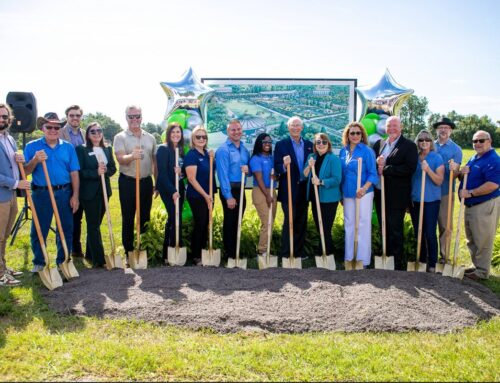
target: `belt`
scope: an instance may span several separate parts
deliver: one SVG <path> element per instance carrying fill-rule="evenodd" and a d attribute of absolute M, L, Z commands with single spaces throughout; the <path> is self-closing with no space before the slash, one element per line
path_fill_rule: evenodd
<path fill-rule="evenodd" d="M 71 187 L 71 183 L 66 183 L 68 184 L 60 185 L 52 185 L 52 189 L 55 190 L 62 190 Z M 48 186 L 38 186 L 33 184 L 32 187 L 33 190 L 48 190 Z"/>
<path fill-rule="evenodd" d="M 241 183 L 239 182 L 230 182 L 231 189 L 232 188 L 239 188 L 241 187 Z"/>
<path fill-rule="evenodd" d="M 465 204 L 465 206 L 469 208 L 475 206 L 479 205 L 485 202 L 490 201 L 488 200 L 484 201 L 483 201 L 475 203 L 469 204 Z"/>
<path fill-rule="evenodd" d="M 128 176 L 122 173 L 120 173 L 120 177 L 123 177 L 124 179 L 131 180 L 135 182 L 136 178 L 134 177 Z M 150 178 L 152 176 L 147 176 L 139 179 L 141 180 L 139 181 L 143 181 Z"/>

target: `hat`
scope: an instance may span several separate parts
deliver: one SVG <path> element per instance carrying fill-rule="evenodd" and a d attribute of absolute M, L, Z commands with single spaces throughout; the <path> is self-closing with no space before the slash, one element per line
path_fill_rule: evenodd
<path fill-rule="evenodd" d="M 438 126 L 443 125 L 448 125 L 451 129 L 455 129 L 455 124 L 451 119 L 444 117 L 442 117 L 441 120 L 438 121 L 433 124 L 433 128 L 436 129 Z"/>
<path fill-rule="evenodd" d="M 59 120 L 58 116 L 56 113 L 52 112 L 48 112 L 42 117 L 38 117 L 36 121 L 36 125 L 37 129 L 40 129 L 43 124 L 48 123 L 48 122 L 57 124 L 62 126 L 67 122 L 64 120 Z"/>

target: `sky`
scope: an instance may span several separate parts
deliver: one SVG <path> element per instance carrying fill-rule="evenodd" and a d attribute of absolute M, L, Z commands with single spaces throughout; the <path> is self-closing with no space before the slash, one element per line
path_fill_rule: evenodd
<path fill-rule="evenodd" d="M 3 100 L 10 91 L 32 92 L 36 95 L 39 115 L 53 110 L 63 117 L 65 107 L 78 103 L 86 113 L 100 111 L 125 126 L 125 107 L 132 103 L 143 107 L 143 122 L 162 123 L 168 99 L 160 85 L 161 81 L 177 81 L 190 66 L 199 77 L 264 78 L 357 78 L 359 86 L 376 84 L 388 68 L 397 82 L 428 98 L 430 111 L 444 114 L 452 110 L 462 114 L 487 115 L 495 121 L 500 119 L 500 0 L 401 0 L 397 1 L 381 0 L 254 0 L 250 1 L 228 0 L 141 0 L 0 0 L 0 43 L 2 47 L 0 65 L 0 96 Z"/>

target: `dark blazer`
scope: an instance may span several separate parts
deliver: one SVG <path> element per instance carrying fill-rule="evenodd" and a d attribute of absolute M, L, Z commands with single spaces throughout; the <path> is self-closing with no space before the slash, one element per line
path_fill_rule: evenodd
<path fill-rule="evenodd" d="M 102 188 L 101 183 L 101 177 L 97 174 L 98 162 L 96 157 L 94 154 L 93 150 L 84 145 L 79 145 L 76 149 L 77 154 L 80 166 L 79 177 L 80 175 L 80 189 L 79 198 L 82 200 L 90 200 L 94 198 Z M 111 147 L 104 147 L 104 152 L 108 161 L 105 177 L 106 187 L 108 198 L 111 196 L 112 192 L 110 184 L 110 177 L 116 173 L 116 167 L 113 156 Z"/>
<path fill-rule="evenodd" d="M 175 164 L 175 150 L 171 148 L 166 144 L 158 145 L 156 156 L 158 172 L 158 178 L 156 183 L 156 187 L 162 196 L 172 196 L 177 191 L 175 187 L 175 174 L 174 170 Z M 183 179 L 179 179 L 179 192 L 183 198 L 185 190 Z M 181 158 L 182 148 L 179 151 L 179 161 L 182 168 L 182 156 Z"/>
<path fill-rule="evenodd" d="M 403 209 L 411 205 L 411 188 L 412 176 L 416 169 L 418 160 L 418 152 L 415 143 L 401 136 L 395 147 L 391 152 L 386 159 L 386 163 L 383 172 L 385 183 L 386 206 L 399 209 Z M 377 158 L 385 145 L 385 140 L 378 140 L 373 147 Z"/>
<path fill-rule="evenodd" d="M 279 178 L 278 201 L 284 203 L 288 203 L 288 194 L 287 177 L 286 172 L 283 166 L 283 157 L 287 155 L 291 156 L 291 162 L 290 166 L 291 174 L 292 196 L 292 201 L 295 202 L 296 197 L 301 177 L 291 138 L 289 137 L 277 142 L 274 151 L 274 165 L 275 175 Z M 311 141 L 303 139 L 304 143 L 304 160 L 303 169 L 306 165 L 308 156 L 313 152 L 313 144 Z"/>

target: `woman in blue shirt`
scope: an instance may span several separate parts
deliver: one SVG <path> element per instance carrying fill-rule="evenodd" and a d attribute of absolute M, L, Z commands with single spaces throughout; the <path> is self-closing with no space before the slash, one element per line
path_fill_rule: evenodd
<path fill-rule="evenodd" d="M 421 204 L 421 193 L 422 171 L 425 171 L 424 209 L 423 214 L 420 259 L 421 262 L 427 262 L 427 272 L 435 272 L 435 266 L 437 261 L 438 245 L 436 232 L 441 196 L 441 187 L 444 177 L 444 165 L 442 157 L 435 151 L 433 139 L 431 133 L 426 130 L 421 130 L 417 135 L 415 142 L 417 146 L 419 154 L 419 159 L 416 170 L 412 178 L 412 204 L 410 210 L 415 236 L 416 238 L 418 233 L 420 202 Z"/>
<path fill-rule="evenodd" d="M 378 182 L 378 177 L 374 152 L 368 145 L 368 139 L 366 131 L 363 125 L 358 122 L 352 122 L 344 129 L 342 141 L 343 147 L 339 154 L 342 167 L 342 175 L 343 179 L 342 186 L 344 214 L 345 238 L 345 261 L 352 261 L 354 253 L 354 237 L 356 212 L 356 199 L 360 200 L 359 215 L 358 238 L 358 245 L 356 259 L 362 262 L 365 269 L 371 264 L 371 221 L 373 206 L 374 190 L 372 186 Z M 358 159 L 362 158 L 361 188 L 357 191 L 358 165 Z"/>
<path fill-rule="evenodd" d="M 256 139 L 252 155 L 249 163 L 250 167 L 250 171 L 253 175 L 253 179 L 252 200 L 261 221 L 260 233 L 258 247 L 258 254 L 261 255 L 267 252 L 268 231 L 269 207 L 273 204 L 272 219 L 273 224 L 276 213 L 276 203 L 275 182 L 273 186 L 273 194 L 271 195 L 270 191 L 271 179 L 271 171 L 273 167 L 272 140 L 270 136 L 266 133 L 261 133 Z"/>
<path fill-rule="evenodd" d="M 333 254 L 332 228 L 336 213 L 338 202 L 341 198 L 340 187 L 342 176 L 341 165 L 338 157 L 332 153 L 332 145 L 327 134 L 323 133 L 318 133 L 314 136 L 313 145 L 313 153 L 308 156 L 308 166 L 304 168 L 303 173 L 308 178 L 307 195 L 308 200 L 312 201 L 312 211 L 317 230 L 319 231 L 319 223 L 313 184 L 318 186 L 318 190 L 323 226 L 323 232 L 325 236 L 325 246 L 326 254 Z M 312 177 L 311 167 L 314 167 L 316 177 Z M 322 253 L 321 247 L 318 254 Z"/>
<path fill-rule="evenodd" d="M 166 143 L 158 146 L 156 157 L 157 159 L 158 177 L 156 187 L 167 210 L 168 217 L 165 226 L 165 230 L 163 248 L 163 261 L 167 263 L 168 246 L 175 247 L 176 238 L 175 237 L 175 201 L 179 198 L 179 213 L 182 212 L 185 194 L 185 189 L 183 180 L 184 176 L 181 171 L 184 155 L 184 141 L 182 127 L 177 123 L 173 123 L 168 126 L 166 133 Z M 179 246 L 182 246 L 182 214 L 180 213 L 179 220 Z M 179 148 L 179 166 L 176 167 L 175 160 L 175 149 Z M 175 177 L 177 173 L 180 178 L 178 191 L 175 186 Z"/>
<path fill-rule="evenodd" d="M 201 255 L 202 249 L 206 247 L 208 237 L 209 209 L 210 204 L 213 204 L 213 198 L 210 197 L 209 188 L 210 156 L 207 150 L 208 135 L 203 125 L 198 125 L 192 130 L 190 150 L 186 155 L 184 159 L 184 166 L 188 181 L 186 196 L 191 208 L 193 216 L 193 225 L 191 245 L 191 253 L 193 264 L 197 265 L 201 265 Z M 216 194 L 215 171 L 215 160 L 212 183 L 213 187 L 213 193 Z"/>

